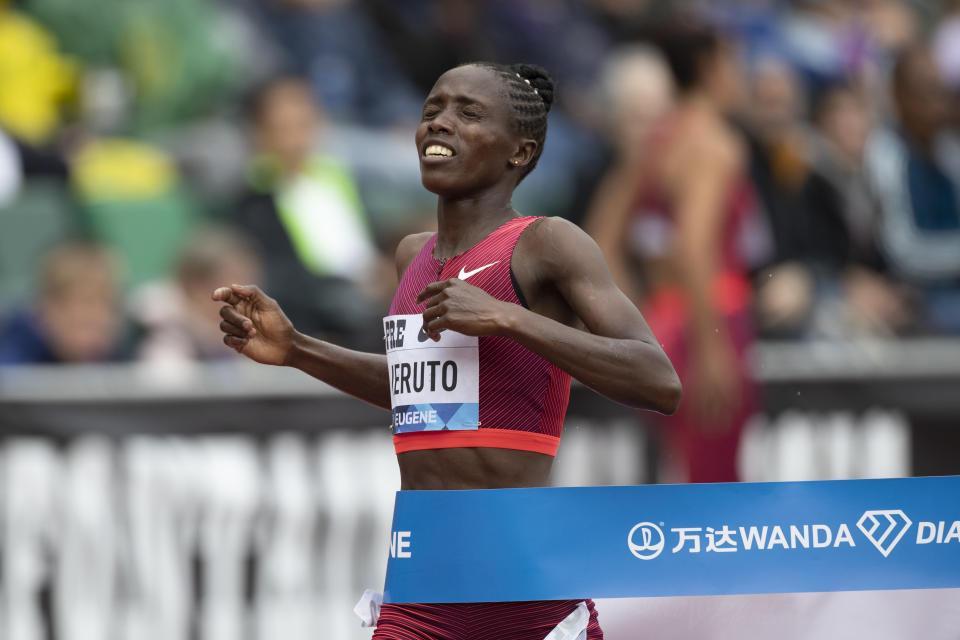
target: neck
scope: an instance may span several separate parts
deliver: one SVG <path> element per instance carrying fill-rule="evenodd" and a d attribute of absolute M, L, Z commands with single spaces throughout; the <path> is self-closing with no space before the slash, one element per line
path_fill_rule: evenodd
<path fill-rule="evenodd" d="M 475 195 L 459 198 L 440 197 L 437 205 L 438 235 L 434 253 L 435 257 L 446 258 L 464 252 L 481 241 L 497 228 L 517 215 L 511 204 L 510 197 L 512 190 L 494 188 Z"/>

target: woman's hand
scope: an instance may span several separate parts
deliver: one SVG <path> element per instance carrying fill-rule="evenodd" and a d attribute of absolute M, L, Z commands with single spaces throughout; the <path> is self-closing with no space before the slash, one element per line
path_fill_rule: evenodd
<path fill-rule="evenodd" d="M 495 299 L 484 291 L 459 279 L 454 278 L 429 284 L 415 299 L 418 304 L 426 301 L 426 308 L 423 314 L 423 326 L 428 336 L 434 340 L 439 340 L 441 330 L 449 329 L 468 336 L 500 335 L 508 325 L 512 313 L 521 308 L 517 305 Z"/>
<path fill-rule="evenodd" d="M 212 295 L 213 300 L 227 303 L 220 310 L 221 321 L 220 328 L 224 332 L 223 343 L 251 359 L 262 364 L 285 365 L 297 334 L 292 324 L 275 301 L 254 285 L 232 285 L 216 289 Z"/>

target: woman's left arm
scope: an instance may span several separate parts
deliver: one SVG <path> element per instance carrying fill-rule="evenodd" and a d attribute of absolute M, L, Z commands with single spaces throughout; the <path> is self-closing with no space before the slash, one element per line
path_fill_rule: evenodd
<path fill-rule="evenodd" d="M 576 226 L 562 219 L 545 219 L 529 228 L 521 238 L 524 256 L 534 256 L 539 283 L 556 290 L 585 327 L 586 331 L 562 323 L 512 303 L 496 300 L 480 289 L 456 279 L 432 283 L 420 294 L 418 301 L 428 300 L 424 320 L 429 334 L 448 329 L 469 335 L 498 335 L 511 338 L 569 373 L 579 381 L 605 396 L 631 407 L 649 409 L 668 414 L 674 412 L 680 400 L 681 388 L 678 376 L 637 308 L 616 286 L 600 250 L 594 241 Z"/>

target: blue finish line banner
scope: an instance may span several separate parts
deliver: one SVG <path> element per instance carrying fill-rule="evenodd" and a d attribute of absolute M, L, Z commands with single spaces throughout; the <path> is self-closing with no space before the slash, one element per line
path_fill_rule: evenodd
<path fill-rule="evenodd" d="M 809 482 L 517 489 L 469 491 L 400 491 L 397 495 L 384 597 L 386 602 L 475 602 L 525 600 L 937 588 L 960 587 L 960 478 L 952 477 Z"/>

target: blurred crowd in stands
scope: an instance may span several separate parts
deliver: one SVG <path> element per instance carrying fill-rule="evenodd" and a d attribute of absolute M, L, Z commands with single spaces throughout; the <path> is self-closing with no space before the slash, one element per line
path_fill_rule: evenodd
<path fill-rule="evenodd" d="M 279 301 L 299 329 L 362 349 L 382 349 L 379 323 L 396 283 L 392 251 L 403 234 L 435 227 L 434 198 L 421 188 L 413 134 L 423 98 L 443 70 L 473 60 L 539 62 L 556 77 L 558 94 L 540 166 L 518 190 L 513 204 L 524 214 L 565 216 L 596 235 L 623 289 L 643 308 L 657 287 L 656 256 L 677 239 L 638 184 L 653 174 L 651 155 L 663 159 L 665 179 L 657 187 L 667 201 L 683 181 L 670 179 L 668 123 L 690 92 L 663 37 L 672 28 L 690 21 L 717 35 L 727 53 L 723 69 L 712 66 L 708 79 L 730 131 L 722 133 L 745 177 L 736 201 L 738 227 L 727 238 L 749 278 L 751 318 L 760 337 L 795 340 L 960 334 L 960 3 L 955 0 L 735 0 L 691 2 L 640 0 L 0 0 L 0 363 L 220 359 L 235 355 L 221 344 L 213 287 L 230 282 L 257 282 Z M 725 154 L 697 171 L 723 171 Z"/>

